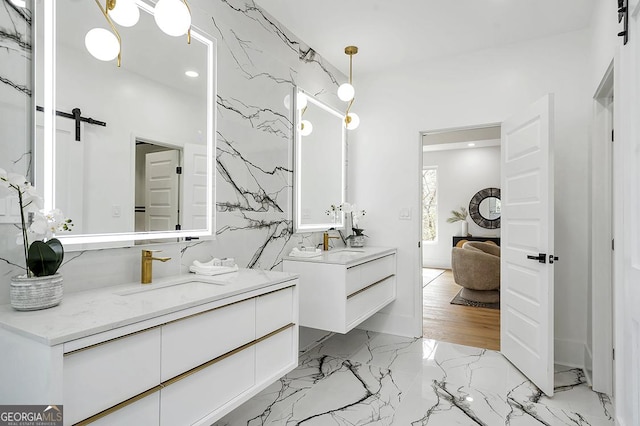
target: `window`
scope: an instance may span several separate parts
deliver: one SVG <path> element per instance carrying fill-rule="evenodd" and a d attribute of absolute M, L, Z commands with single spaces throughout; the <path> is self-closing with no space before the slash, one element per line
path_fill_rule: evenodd
<path fill-rule="evenodd" d="M 425 168 L 423 171 L 423 191 L 422 238 L 423 241 L 437 241 L 437 168 L 433 167 L 434 168 Z"/>

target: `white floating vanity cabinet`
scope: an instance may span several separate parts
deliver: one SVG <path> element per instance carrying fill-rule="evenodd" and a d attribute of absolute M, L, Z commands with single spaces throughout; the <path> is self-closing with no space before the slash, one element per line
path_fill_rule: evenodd
<path fill-rule="evenodd" d="M 7 306 L 0 306 L 0 345 L 2 352 L 0 404 L 63 404 L 64 424 L 127 425 L 209 425 L 296 367 L 298 360 L 298 279 L 294 274 L 271 271 L 241 270 L 237 273 L 214 277 L 218 284 L 190 275 L 180 284 L 153 284 L 138 292 L 139 286 L 104 289 L 67 295 L 59 307 L 37 312 L 14 312 Z"/>
<path fill-rule="evenodd" d="M 320 256 L 307 258 L 285 257 L 283 263 L 283 270 L 299 274 L 300 320 L 301 326 L 341 333 L 346 333 L 373 315 L 396 298 L 396 249 L 392 248 L 365 247 L 323 252 Z"/>

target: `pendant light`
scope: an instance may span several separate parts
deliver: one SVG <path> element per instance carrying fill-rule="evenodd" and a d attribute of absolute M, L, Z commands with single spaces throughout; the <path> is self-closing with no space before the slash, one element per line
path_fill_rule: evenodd
<path fill-rule="evenodd" d="M 349 57 L 349 83 L 345 83 L 340 86 L 337 93 L 339 98 L 344 101 L 349 103 L 345 115 L 345 127 L 349 130 L 355 129 L 360 125 L 360 120 L 357 114 L 350 112 L 352 106 L 355 99 L 355 90 L 352 84 L 352 56 L 358 53 L 358 47 L 354 46 L 348 46 L 343 50 Z"/>
<path fill-rule="evenodd" d="M 113 10 L 115 6 L 115 0 L 107 0 L 104 9 L 99 0 L 95 0 L 96 3 L 110 26 L 112 31 L 102 28 L 93 28 L 85 35 L 85 45 L 88 51 L 97 59 L 103 61 L 110 61 L 116 58 L 118 59 L 117 66 L 121 67 L 121 39 L 119 34 L 108 13 L 110 6 Z"/>
<path fill-rule="evenodd" d="M 134 0 L 107 0 L 107 12 L 114 22 L 123 27 L 132 27 L 140 20 L 140 12 L 138 7 Z"/>
<path fill-rule="evenodd" d="M 190 44 L 191 37 L 190 33 L 191 23 L 191 12 L 186 0 L 159 0 L 154 9 L 154 14 L 155 22 L 162 31 L 168 35 L 178 37 L 187 34 L 187 40 Z"/>
<path fill-rule="evenodd" d="M 121 67 L 121 50 L 122 44 L 120 35 L 115 26 L 114 22 L 123 27 L 130 27 L 136 25 L 140 18 L 140 9 L 134 0 L 105 0 L 104 8 L 99 0 L 95 1 L 112 30 L 102 28 L 94 28 L 85 35 L 85 46 L 92 56 L 102 61 L 110 61 L 118 57 L 118 67 Z M 157 25 L 162 31 L 171 36 L 181 36 L 187 33 L 187 43 L 191 44 L 191 12 L 187 0 L 159 0 L 154 9 L 154 18 Z"/>

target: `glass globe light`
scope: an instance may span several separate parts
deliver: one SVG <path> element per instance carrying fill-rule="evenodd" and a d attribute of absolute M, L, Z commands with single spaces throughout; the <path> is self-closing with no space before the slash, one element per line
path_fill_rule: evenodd
<path fill-rule="evenodd" d="M 307 106 L 308 100 L 307 96 L 303 93 L 299 92 L 297 95 L 297 103 L 296 107 L 298 110 L 302 110 L 303 109 Z"/>
<path fill-rule="evenodd" d="M 159 0 L 154 9 L 154 14 L 155 22 L 162 31 L 168 35 L 176 37 L 186 34 L 191 25 L 191 15 L 186 5 L 182 2 L 178 0 Z"/>
<path fill-rule="evenodd" d="M 346 128 L 349 130 L 353 130 L 357 128 L 360 124 L 360 120 L 358 115 L 354 113 L 349 113 L 345 119 Z"/>
<path fill-rule="evenodd" d="M 100 61 L 110 61 L 116 58 L 120 51 L 119 43 L 117 37 L 112 32 L 102 28 L 94 28 L 87 33 L 85 37 L 85 45 L 90 54 Z"/>
<path fill-rule="evenodd" d="M 352 100 L 353 99 L 355 94 L 355 90 L 353 86 L 348 83 L 344 83 L 339 86 L 337 93 L 338 97 L 343 101 L 347 102 Z"/>
<path fill-rule="evenodd" d="M 311 134 L 313 130 L 313 126 L 311 122 L 307 120 L 303 120 L 301 121 L 300 130 L 300 134 L 303 136 L 307 136 Z"/>
<path fill-rule="evenodd" d="M 138 7 L 133 0 L 117 0 L 116 5 L 114 9 L 109 11 L 109 16 L 118 24 L 123 27 L 131 27 L 135 25 L 139 20 L 140 16 L 140 12 Z"/>
<path fill-rule="evenodd" d="M 290 105 L 291 99 L 289 94 L 288 94 L 284 97 L 284 101 L 283 102 L 286 109 L 288 110 L 290 109 Z"/>

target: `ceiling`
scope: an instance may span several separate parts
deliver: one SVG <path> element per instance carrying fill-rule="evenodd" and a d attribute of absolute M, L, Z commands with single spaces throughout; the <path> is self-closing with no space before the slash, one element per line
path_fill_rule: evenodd
<path fill-rule="evenodd" d="M 596 0 L 359 0 L 255 0 L 256 3 L 341 71 L 348 73 L 348 58 L 344 53 L 344 46 L 355 45 L 360 49 L 353 61 L 354 76 L 377 72 L 381 70 L 400 67 L 441 57 L 456 55 L 582 29 L 588 27 Z"/>

